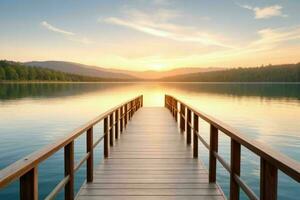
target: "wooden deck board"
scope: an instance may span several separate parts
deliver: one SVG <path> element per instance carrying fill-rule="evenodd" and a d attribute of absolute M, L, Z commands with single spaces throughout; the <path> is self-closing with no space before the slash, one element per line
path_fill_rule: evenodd
<path fill-rule="evenodd" d="M 102 199 L 107 200 L 126 199 L 135 200 L 139 199 L 152 200 L 164 199 L 169 200 L 175 200 L 184 199 L 188 200 L 201 199 L 217 200 L 224 199 L 223 193 L 217 185 L 208 183 L 208 173 L 200 160 L 192 158 L 192 150 L 191 146 L 187 146 L 183 135 L 178 132 L 177 126 L 167 109 L 160 107 L 148 107 L 140 109 L 129 123 L 125 131 L 116 142 L 115 146 L 110 149 L 109 158 L 104 160 L 95 170 L 93 183 L 83 185 L 77 197 L 80 200 L 91 200 Z"/>

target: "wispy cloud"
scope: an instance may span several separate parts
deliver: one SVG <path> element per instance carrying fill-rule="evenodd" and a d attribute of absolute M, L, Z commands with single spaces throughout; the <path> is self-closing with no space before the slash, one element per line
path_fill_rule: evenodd
<path fill-rule="evenodd" d="M 261 7 L 253 7 L 249 5 L 239 5 L 240 7 L 253 11 L 255 16 L 255 19 L 265 19 L 273 17 L 287 17 L 287 15 L 282 13 L 282 6 L 278 5 L 274 5 L 260 8 Z"/>
<path fill-rule="evenodd" d="M 60 28 L 58 28 L 50 24 L 46 21 L 42 21 L 44 22 L 41 22 L 41 25 L 47 29 L 51 31 L 65 35 L 75 35 L 73 32 L 67 31 Z"/>
<path fill-rule="evenodd" d="M 78 35 L 73 32 L 62 29 L 57 27 L 53 25 L 52 25 L 46 21 L 42 21 L 41 24 L 43 27 L 50 31 L 58 33 L 63 35 L 67 37 L 68 40 L 78 42 L 84 44 L 91 44 L 92 42 L 91 40 L 85 37 L 78 36 Z"/>
<path fill-rule="evenodd" d="M 170 0 L 152 0 L 154 4 L 159 5 L 169 5 L 170 4 Z"/>
<path fill-rule="evenodd" d="M 182 16 L 178 12 L 162 9 L 153 14 L 150 14 L 143 12 L 135 10 L 128 10 L 124 11 L 125 17 L 109 17 L 104 19 L 99 19 L 99 22 L 104 22 L 125 27 L 141 32 L 151 35 L 168 39 L 183 42 L 192 42 L 199 43 L 205 45 L 210 45 L 228 48 L 234 48 L 222 42 L 218 36 L 202 31 L 195 27 L 189 27 L 176 24 L 170 21 Z"/>

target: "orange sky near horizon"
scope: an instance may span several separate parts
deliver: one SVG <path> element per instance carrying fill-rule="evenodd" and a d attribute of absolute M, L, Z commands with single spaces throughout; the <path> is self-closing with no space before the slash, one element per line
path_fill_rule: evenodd
<path fill-rule="evenodd" d="M 24 62 L 31 61 L 45 61 L 50 60 L 67 61 L 107 68 L 138 71 L 152 70 L 163 71 L 177 68 L 194 67 L 222 67 L 226 68 L 239 67 L 254 67 L 262 65 L 296 63 L 300 62 L 300 17 L 299 12 L 300 2 L 278 0 L 277 4 L 271 1 L 262 2 L 258 0 L 233 2 L 221 1 L 217 4 L 211 2 L 193 1 L 184 3 L 176 0 L 123 1 L 115 0 L 109 2 L 103 1 L 92 1 L 89 5 L 82 2 L 57 2 L 47 1 L 24 4 L 18 4 L 5 0 L 0 2 L 0 25 L 2 29 L 0 36 L 0 59 Z"/>

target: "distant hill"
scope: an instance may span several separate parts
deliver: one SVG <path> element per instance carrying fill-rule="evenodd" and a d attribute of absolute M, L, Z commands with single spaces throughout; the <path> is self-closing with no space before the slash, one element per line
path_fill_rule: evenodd
<path fill-rule="evenodd" d="M 181 68 L 163 71 L 156 71 L 152 70 L 144 71 L 136 72 L 138 71 L 128 71 L 122 70 L 122 73 L 125 73 L 136 77 L 142 79 L 160 79 L 165 77 L 181 75 L 193 73 L 204 72 L 217 71 L 224 70 L 224 68 L 210 67 L 206 68 Z M 117 71 L 112 69 L 113 73 Z"/>
<path fill-rule="evenodd" d="M 135 78 L 144 79 L 157 79 L 170 76 L 180 75 L 199 72 L 204 72 L 224 70 L 224 68 L 182 68 L 164 71 L 134 71 L 114 69 L 104 68 L 76 63 L 71 62 L 59 61 L 33 61 L 31 62 L 27 62 L 23 64 L 27 65 L 46 68 L 64 72 L 86 76 L 89 76 L 105 78 L 110 78 L 133 79 L 137 79 Z"/>
<path fill-rule="evenodd" d="M 92 66 L 85 65 L 77 63 L 60 61 L 33 61 L 31 62 L 25 62 L 24 64 L 28 66 L 32 66 L 46 68 L 58 71 L 85 76 L 89 76 L 103 78 L 108 78 L 127 79 L 136 79 L 136 77 L 130 75 L 117 72 L 113 72 L 109 70 L 103 68 Z"/>
<path fill-rule="evenodd" d="M 219 71 L 209 72 L 196 73 L 167 77 L 161 79 L 157 79 L 157 81 L 163 81 L 168 82 L 172 81 L 179 82 L 300 82 L 300 63 L 296 64 L 271 65 L 262 67 L 242 68 L 237 68 Z"/>
<path fill-rule="evenodd" d="M 81 82 L 100 81 L 98 82 L 113 81 L 125 81 L 129 79 L 108 78 L 104 78 L 88 76 L 84 76 L 75 74 L 67 73 L 50 69 L 38 67 L 28 66 L 21 63 L 10 61 L 0 60 L 0 81 L 64 81 Z"/>

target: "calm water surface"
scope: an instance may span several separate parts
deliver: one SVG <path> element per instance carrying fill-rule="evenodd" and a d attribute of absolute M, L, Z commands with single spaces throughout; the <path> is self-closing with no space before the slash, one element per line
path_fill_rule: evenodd
<path fill-rule="evenodd" d="M 214 84 L 192 83 L 118 83 L 56 84 L 0 84 L 0 169 L 54 141 L 98 115 L 102 112 L 121 102 L 140 94 L 144 94 L 144 106 L 163 106 L 165 93 L 171 94 L 201 110 L 229 124 L 243 133 L 250 138 L 265 144 L 300 162 L 300 84 Z M 54 156 L 42 163 L 39 167 L 39 192 L 40 198 L 44 198 L 63 177 L 63 152 L 59 151 Z M 241 176 L 254 191 L 259 195 L 259 158 L 243 147 L 242 152 L 242 159 Z M 300 193 L 300 185 L 280 172 L 279 177 L 279 199 L 299 199 Z M 18 199 L 18 181 L 0 191 L 0 199 Z M 219 148 L 222 156 L 229 161 L 230 157 L 229 137 L 220 134 Z M 229 175 L 222 167 L 218 164 L 218 181 L 227 196 L 228 192 Z M 77 161 L 85 153 L 85 138 L 84 136 L 75 141 L 75 157 Z M 78 189 L 85 179 L 85 166 L 83 166 L 76 175 L 76 189 Z M 102 158 L 102 143 L 95 151 L 96 163 L 99 163 Z M 207 140 L 209 125 L 200 120 L 202 133 Z M 207 150 L 201 146 L 200 155 L 205 164 L 208 164 Z M 100 137 L 103 132 L 102 122 L 95 127 L 95 137 Z M 59 194 L 58 199 L 62 199 L 63 194 Z M 245 195 L 241 194 L 244 200 Z"/>

